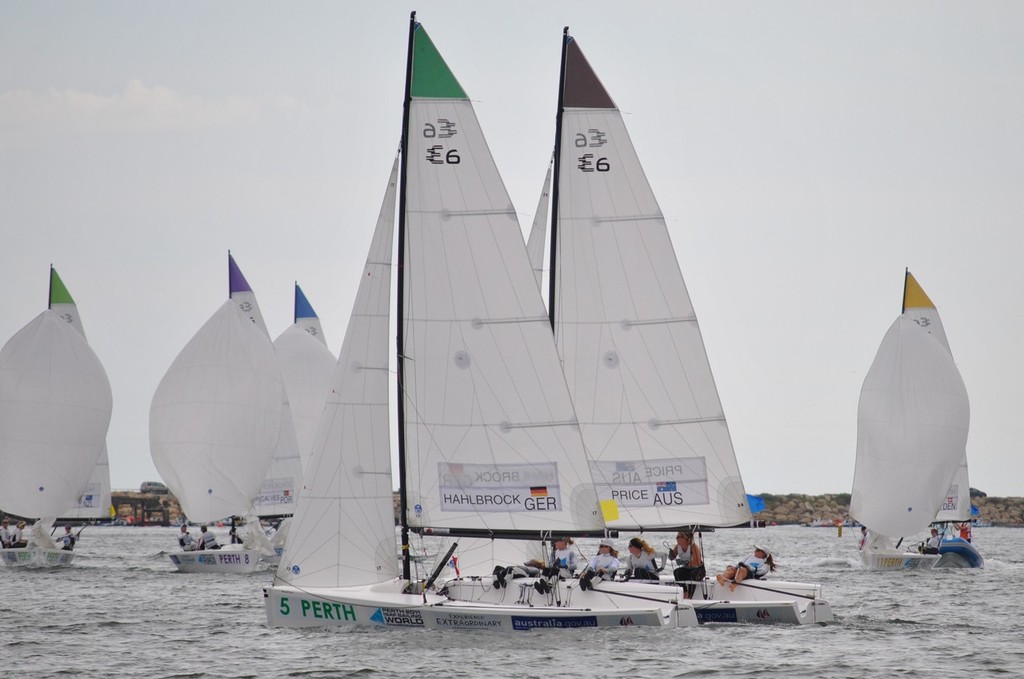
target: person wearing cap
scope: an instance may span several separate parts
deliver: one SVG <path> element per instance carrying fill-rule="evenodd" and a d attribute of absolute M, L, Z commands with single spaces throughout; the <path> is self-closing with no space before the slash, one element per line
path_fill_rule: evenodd
<path fill-rule="evenodd" d="M 580 589 L 585 590 L 593 588 L 592 580 L 595 578 L 599 579 L 611 579 L 619 568 L 620 564 L 617 552 L 614 548 L 614 543 L 611 539 L 607 538 L 601 541 L 598 552 L 589 562 L 580 577 Z"/>
<path fill-rule="evenodd" d="M 695 582 L 703 580 L 706 575 L 706 570 L 699 545 L 694 542 L 692 533 L 679 531 L 676 536 L 676 547 L 669 550 L 668 556 L 677 566 L 673 572 L 674 581 L 688 584 L 683 585 L 685 599 L 692 598 L 696 588 Z"/>
<path fill-rule="evenodd" d="M 658 574 L 655 559 L 655 549 L 640 537 L 633 537 L 628 544 L 629 555 L 626 561 L 628 575 L 627 579 L 648 580 L 658 580 Z"/>
<path fill-rule="evenodd" d="M 11 537 L 11 533 L 8 519 L 4 518 L 0 524 L 0 547 L 5 549 L 10 547 Z"/>
<path fill-rule="evenodd" d="M 570 546 L 574 543 L 571 538 L 559 537 L 554 540 L 552 551 L 547 568 L 544 571 L 544 575 L 549 577 L 557 574 L 561 577 L 565 578 L 573 576 L 577 567 L 576 551 Z"/>
<path fill-rule="evenodd" d="M 196 545 L 190 533 L 189 533 L 187 525 L 183 524 L 180 529 L 180 533 L 178 539 L 179 544 L 183 551 L 193 551 L 196 549 Z"/>
<path fill-rule="evenodd" d="M 931 536 L 924 544 L 922 552 L 925 554 L 938 554 L 941 541 L 941 537 L 937 528 L 933 527 L 930 532 Z"/>
<path fill-rule="evenodd" d="M 11 529 L 10 548 L 23 548 L 27 547 L 27 540 L 24 539 L 23 532 L 27 524 L 23 520 L 18 522 L 16 526 Z"/>

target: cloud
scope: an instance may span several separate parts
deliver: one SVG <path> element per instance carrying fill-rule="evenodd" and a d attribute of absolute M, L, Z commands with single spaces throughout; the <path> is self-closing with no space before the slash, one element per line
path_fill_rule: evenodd
<path fill-rule="evenodd" d="M 255 125 L 260 119 L 261 107 L 255 102 L 239 97 L 204 98 L 179 92 L 165 86 L 148 86 L 137 80 L 131 80 L 122 92 L 110 96 L 70 89 L 61 90 L 51 89 L 41 93 L 27 90 L 13 90 L 0 93 L 0 146 L 30 143 L 37 140 L 62 135 L 79 136 L 201 130 Z"/>

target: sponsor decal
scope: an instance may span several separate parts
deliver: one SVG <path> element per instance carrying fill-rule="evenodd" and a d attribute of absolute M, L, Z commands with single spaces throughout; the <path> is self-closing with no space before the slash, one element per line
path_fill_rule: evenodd
<path fill-rule="evenodd" d="M 438 627 L 457 629 L 476 629 L 499 628 L 501 625 L 501 620 L 490 616 L 463 614 L 454 614 L 450 613 L 446 615 L 436 615 L 435 620 Z"/>
<path fill-rule="evenodd" d="M 542 628 L 577 628 L 598 627 L 598 622 L 595 616 L 546 617 L 523 617 L 514 615 L 511 617 L 513 629 L 518 631 Z"/>
<path fill-rule="evenodd" d="M 422 627 L 424 624 L 420 610 L 405 609 L 379 608 L 371 615 L 370 620 L 374 623 L 387 626 L 408 627 Z"/>
<path fill-rule="evenodd" d="M 696 612 L 699 623 L 728 622 L 734 623 L 738 621 L 737 616 L 736 608 L 708 608 L 706 609 L 697 609 Z"/>
<path fill-rule="evenodd" d="M 878 559 L 879 566 L 882 568 L 899 568 L 905 566 L 903 558 L 899 557 L 885 557 Z"/>
<path fill-rule="evenodd" d="M 681 459 L 672 458 L 638 461 L 591 461 L 591 471 L 601 501 L 611 501 L 622 507 L 661 507 L 702 504 L 708 504 L 710 496 L 707 475 L 706 461 L 704 457 Z"/>
<path fill-rule="evenodd" d="M 460 464 L 438 463 L 438 485 L 441 510 L 451 512 L 516 512 L 561 511 L 560 491 L 557 467 L 557 463 L 513 464 Z"/>
<path fill-rule="evenodd" d="M 313 600 L 298 599 L 298 612 L 305 618 L 311 618 L 324 620 L 349 621 L 355 622 L 357 618 L 354 606 L 333 602 Z M 281 597 L 280 611 L 282 615 L 290 615 L 294 609 L 289 597 Z"/>
<path fill-rule="evenodd" d="M 768 609 L 757 609 L 756 616 L 758 619 L 767 621 L 772 619 L 772 615 Z"/>
<path fill-rule="evenodd" d="M 633 626 L 634 622 L 630 616 L 626 616 L 621 618 L 619 622 L 619 626 Z"/>

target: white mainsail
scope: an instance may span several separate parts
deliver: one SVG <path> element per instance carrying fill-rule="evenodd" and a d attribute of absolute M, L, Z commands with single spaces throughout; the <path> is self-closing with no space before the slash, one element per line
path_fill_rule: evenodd
<path fill-rule="evenodd" d="M 286 388 L 281 379 L 281 422 L 275 451 L 265 476 L 253 500 L 253 504 L 256 514 L 261 517 L 292 515 L 302 484 L 302 462 L 295 425 Z M 243 314 L 270 340 L 270 336 L 254 292 L 231 254 L 229 252 L 229 296 Z M 275 350 L 275 361 L 280 379 L 280 364 L 277 360 Z"/>
<path fill-rule="evenodd" d="M 857 455 L 850 514 L 877 534 L 893 538 L 912 535 L 921 531 L 933 521 L 941 508 L 957 470 L 964 464 L 969 421 L 969 405 L 966 389 L 949 351 L 941 325 L 920 323 L 917 316 L 921 307 L 905 296 L 904 310 L 889 329 L 865 378 L 858 409 Z M 912 276 L 907 272 L 907 292 L 911 291 Z"/>
<path fill-rule="evenodd" d="M 270 339 L 230 300 L 225 302 L 191 339 L 171 365 L 155 392 L 150 413 L 150 438 L 153 462 L 191 521 L 207 522 L 248 513 L 277 446 L 282 417 L 281 398 L 283 388 Z"/>
<path fill-rule="evenodd" d="M 435 49 L 424 31 L 417 32 L 409 109 L 405 196 L 405 242 L 398 245 L 405 258 L 400 263 L 404 283 L 400 353 L 403 357 L 406 479 L 410 526 L 535 532 L 603 529 L 575 416 L 515 212 L 482 133 L 470 101 Z M 429 52 L 444 71 L 417 72 Z"/>
<path fill-rule="evenodd" d="M 744 486 L 698 324 L 660 208 L 648 182 L 619 111 L 571 36 L 565 35 L 564 75 L 551 235 L 554 253 L 549 298 L 559 353 L 591 461 L 591 470 L 607 525 L 612 528 L 664 528 L 697 524 L 724 526 L 747 522 L 750 518 Z"/>
<path fill-rule="evenodd" d="M 108 453 L 105 442 L 103 449 L 92 471 L 75 504 L 65 511 L 60 512 L 59 517 L 67 519 L 92 519 L 107 518 L 111 509 L 111 492 Z M 84 327 L 76 304 L 55 269 L 51 265 L 50 296 L 50 308 L 64 321 L 74 328 L 85 338 Z"/>
<path fill-rule="evenodd" d="M 15 334 L 0 351 L 0 471 L 0 505 L 5 512 L 31 518 L 61 516 L 76 503 L 103 450 L 112 407 L 112 398 L 109 382 L 100 362 L 81 334 L 49 308 Z"/>
<path fill-rule="evenodd" d="M 273 341 L 294 422 L 296 437 L 303 474 L 308 466 L 318 425 L 331 385 L 331 378 L 337 361 L 326 345 L 319 319 L 297 284 L 295 288 L 295 322 Z"/>
<path fill-rule="evenodd" d="M 340 587 L 379 583 L 398 576 L 393 508 L 389 414 L 389 325 L 393 232 L 399 164 L 396 157 L 338 360 L 306 473 L 302 499 L 293 518 L 286 555 L 278 570 L 278 578 L 299 587 Z"/>

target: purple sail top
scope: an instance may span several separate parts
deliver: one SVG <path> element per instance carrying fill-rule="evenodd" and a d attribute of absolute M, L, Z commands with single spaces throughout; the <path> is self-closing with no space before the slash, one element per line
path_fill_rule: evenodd
<path fill-rule="evenodd" d="M 229 295 L 239 292 L 253 292 L 251 287 L 238 267 L 229 251 Z"/>

